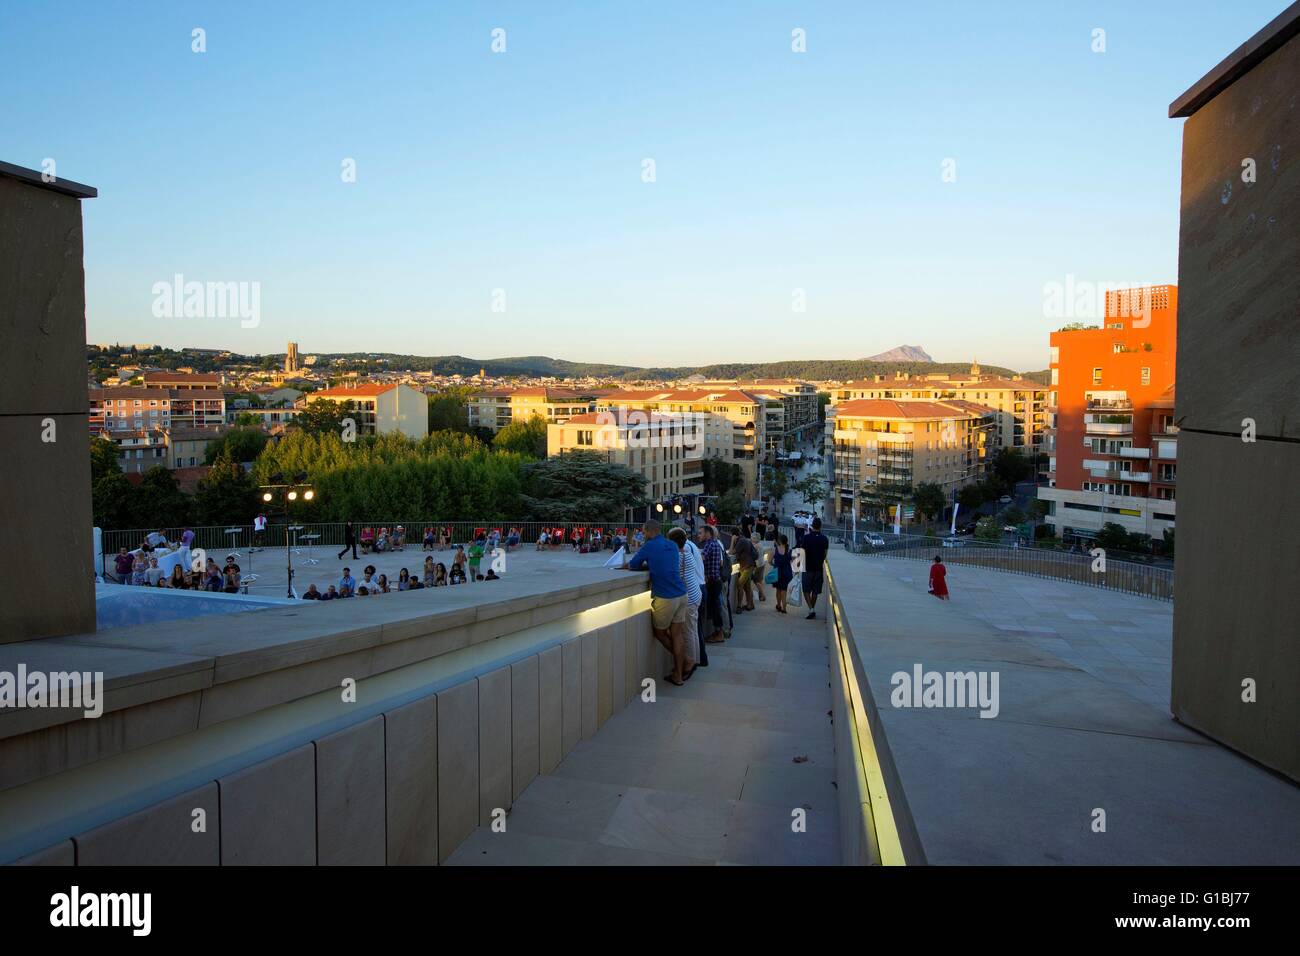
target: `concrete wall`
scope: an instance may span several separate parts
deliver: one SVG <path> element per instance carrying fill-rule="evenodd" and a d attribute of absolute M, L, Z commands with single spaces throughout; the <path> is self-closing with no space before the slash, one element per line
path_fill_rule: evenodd
<path fill-rule="evenodd" d="M 551 771 L 579 739 L 591 736 L 639 690 L 641 677 L 659 674 L 667 662 L 651 634 L 648 610 L 558 642 L 455 683 L 208 781 L 200 786 L 10 861 L 27 865 L 158 864 L 258 865 L 365 864 L 437 865 L 477 828 L 502 818 L 537 775 Z"/>
<path fill-rule="evenodd" d="M 85 344 L 85 307 L 81 211 L 79 199 L 36 184 L 0 175 L 0 339 L 5 345 L 0 351 L 0 446 L 5 449 L 5 467 L 0 470 L 0 521 L 8 540 L 23 546 L 23 573 L 0 578 L 0 644 L 95 629 Z"/>
<path fill-rule="evenodd" d="M 1300 457 L 1300 232 L 1295 213 L 1300 206 L 1300 36 L 1294 36 L 1267 56 L 1255 57 L 1249 69 L 1192 114 L 1184 127 L 1179 273 L 1177 416 L 1179 420 L 1178 523 L 1171 705 L 1176 718 L 1295 780 L 1300 778 L 1300 643 L 1296 638 L 1300 607 L 1295 564 L 1300 527 L 1296 496 Z M 1255 442 L 1242 441 L 1244 418 L 1255 421 Z M 1243 680 L 1256 682 L 1256 701 L 1243 701 Z M 1243 182 L 1244 160 L 1253 160 L 1255 182 Z"/>

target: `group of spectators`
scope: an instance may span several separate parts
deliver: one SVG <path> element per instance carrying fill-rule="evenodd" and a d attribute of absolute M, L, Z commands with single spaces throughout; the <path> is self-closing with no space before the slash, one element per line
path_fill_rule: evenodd
<path fill-rule="evenodd" d="M 732 614 L 756 610 L 755 592 L 760 602 L 766 602 L 766 586 L 773 587 L 775 613 L 788 613 L 787 596 L 796 574 L 800 575 L 798 593 L 808 608 L 806 619 L 816 619 L 816 603 L 823 588 L 824 564 L 830 546 L 817 517 L 806 531 L 800 528 L 794 548 L 774 520 L 746 513 L 739 532 L 729 535 L 708 523 L 699 524 L 693 539 L 687 527 L 677 526 L 665 532 L 658 521 L 647 521 L 633 538 L 637 551 L 623 563 L 626 569 L 650 572 L 652 629 L 655 637 L 673 658 L 673 669 L 664 679 L 680 687 L 700 666 L 708 666 L 707 645 L 724 643 L 732 634 Z M 732 609 L 729 588 L 734 566 L 736 578 L 736 607 Z M 796 550 L 803 550 L 797 563 Z"/>
<path fill-rule="evenodd" d="M 123 585 L 155 587 L 213 592 L 236 593 L 241 590 L 241 569 L 233 555 L 228 555 L 220 568 L 212 558 L 207 558 L 202 570 L 193 569 L 188 554 L 193 532 L 186 531 L 190 539 L 182 544 L 185 557 L 173 566 L 169 575 L 163 572 L 155 552 L 166 545 L 147 540 L 133 553 L 122 547 L 115 557 L 112 572 L 105 576 Z"/>
<path fill-rule="evenodd" d="M 344 567 L 337 583 L 330 584 L 323 592 L 313 582 L 302 596 L 306 600 L 329 600 L 368 596 L 462 584 L 472 581 L 484 581 L 501 580 L 492 567 L 484 574 L 479 573 L 479 561 L 482 556 L 481 546 L 477 549 L 478 557 L 473 557 L 475 550 L 473 545 L 468 554 L 464 546 L 458 546 L 450 568 L 444 562 L 435 562 L 432 556 L 425 557 L 422 573 L 412 575 L 408 568 L 402 568 L 395 581 L 390 581 L 386 574 L 378 573 L 374 565 L 364 567 L 362 579 L 358 580 L 352 574 L 350 567 Z"/>

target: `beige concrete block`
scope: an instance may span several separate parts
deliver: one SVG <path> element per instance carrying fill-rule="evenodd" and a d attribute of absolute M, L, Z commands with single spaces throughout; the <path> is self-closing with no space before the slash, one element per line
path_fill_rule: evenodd
<path fill-rule="evenodd" d="M 511 669 L 506 666 L 479 677 L 479 824 L 485 826 L 491 825 L 494 810 L 509 810 L 513 803 L 511 788 L 512 760 L 511 721 Z"/>
<path fill-rule="evenodd" d="M 562 647 L 554 646 L 538 654 L 539 666 L 539 771 L 544 774 L 549 773 L 558 765 L 563 756 L 563 702 L 564 696 Z"/>
<path fill-rule="evenodd" d="M 597 656 L 597 727 L 603 726 L 613 712 L 613 643 L 614 635 L 612 627 L 607 626 L 597 629 L 596 634 Z"/>
<path fill-rule="evenodd" d="M 469 680 L 437 693 L 438 792 L 438 843 L 439 861 L 444 862 L 461 842 L 476 828 L 479 817 L 479 684 L 477 680 Z"/>
<path fill-rule="evenodd" d="M 1295 476 L 1300 473 L 1300 444 L 1264 441 L 1245 443 L 1233 438 L 1184 431 L 1179 435 L 1178 523 L 1172 670 L 1172 711 L 1179 720 L 1279 772 L 1300 781 L 1300 719 L 1300 644 L 1296 639 L 1296 621 L 1300 619 L 1300 589 L 1296 589 L 1294 561 L 1281 558 L 1276 548 L 1300 540 L 1300 513 L 1294 505 Z M 1256 702 L 1243 702 L 1243 680 L 1256 681 Z"/>
<path fill-rule="evenodd" d="M 1296 321 L 1300 292 L 1300 230 L 1295 228 L 1294 211 L 1300 200 L 1300 125 L 1296 121 L 1295 92 L 1300 81 L 1300 37 L 1294 37 L 1194 113 L 1184 124 L 1178 282 L 1177 413 L 1184 427 L 1241 434 L 1243 418 L 1254 418 L 1259 436 L 1296 438 L 1300 433 L 1300 348 Z M 1254 159 L 1255 183 L 1243 182 L 1243 161 Z M 1179 532 L 1185 512 L 1180 486 Z M 1180 485 L 1186 469 L 1179 468 Z"/>
<path fill-rule="evenodd" d="M 383 716 L 378 716 L 316 740 L 316 803 L 318 864 L 323 865 L 384 865 L 386 857 L 385 816 L 385 745 Z"/>
<path fill-rule="evenodd" d="M 312 744 L 307 744 L 219 779 L 221 860 L 223 865 L 315 865 L 316 859 L 315 750 Z"/>
<path fill-rule="evenodd" d="M 599 728 L 598 710 L 599 684 L 599 658 L 597 633 L 593 631 L 580 636 L 581 648 L 581 697 L 582 707 L 581 714 L 582 740 L 592 739 Z"/>
<path fill-rule="evenodd" d="M 78 864 L 84 866 L 154 866 L 221 865 L 220 816 L 217 784 L 212 782 L 84 833 L 76 837 Z"/>
<path fill-rule="evenodd" d="M 511 664 L 512 791 L 512 799 L 516 799 L 538 774 L 540 763 L 540 697 L 538 656 L 533 656 Z"/>
<path fill-rule="evenodd" d="M 582 684 L 581 671 L 582 643 L 580 638 L 573 638 L 561 645 L 562 659 L 562 757 L 567 755 L 582 738 Z"/>
<path fill-rule="evenodd" d="M 84 354 L 76 370 L 63 369 L 82 383 L 80 414 L 41 414 L 0 417 L 0 448 L 4 448 L 4 466 L 0 471 L 0 526 L 12 542 L 49 542 L 52 529 L 57 529 L 57 547 L 23 547 L 23 573 L 0 576 L 0 644 L 92 631 L 96 625 L 94 594 L 93 529 L 90 494 L 89 442 L 85 401 Z M 0 354 L 30 349 L 28 342 L 9 338 Z M 16 383 L 4 378 L 6 397 L 11 394 Z M 52 426 L 55 441 L 42 440 Z M 29 334 L 46 339 L 32 328 Z"/>
<path fill-rule="evenodd" d="M 23 866 L 76 866 L 75 846 L 73 840 L 69 839 L 15 861 L 10 865 Z"/>
<path fill-rule="evenodd" d="M 626 639 L 625 641 L 626 630 L 625 623 L 621 621 L 608 627 L 610 648 L 611 693 L 612 713 L 617 714 L 625 708 L 627 697 L 626 668 L 625 661 Z"/>
<path fill-rule="evenodd" d="M 392 865 L 438 865 L 438 775 L 437 696 L 431 695 L 385 712 L 385 768 L 387 796 L 387 864 Z"/>
<path fill-rule="evenodd" d="M 636 629 L 629 620 L 624 620 L 623 625 L 624 659 L 625 665 L 625 703 L 633 700 L 640 693 L 638 669 L 638 656 L 636 636 Z"/>
<path fill-rule="evenodd" d="M 0 179 L 0 338 L 6 345 L 0 352 L 0 378 L 5 384 L 0 402 L 0 417 L 48 413 L 81 414 L 84 434 L 87 405 L 85 344 L 86 340 L 82 221 L 80 199 L 6 177 Z M 52 493 L 50 505 L 68 505 Z M 88 485 L 81 485 L 79 496 L 88 500 Z M 64 579 L 70 579 L 72 571 L 65 566 Z"/>

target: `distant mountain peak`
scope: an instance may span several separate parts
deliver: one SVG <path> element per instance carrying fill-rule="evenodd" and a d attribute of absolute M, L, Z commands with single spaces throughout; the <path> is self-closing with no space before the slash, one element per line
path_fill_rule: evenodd
<path fill-rule="evenodd" d="M 933 358 L 920 346 L 903 345 L 870 357 L 865 361 L 900 362 L 920 362 L 933 363 Z"/>

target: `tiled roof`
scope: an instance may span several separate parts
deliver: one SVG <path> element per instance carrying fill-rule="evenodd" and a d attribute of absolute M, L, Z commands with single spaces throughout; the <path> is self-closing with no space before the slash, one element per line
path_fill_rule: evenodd
<path fill-rule="evenodd" d="M 975 409 L 960 407 L 975 404 L 964 402 L 933 402 L 918 400 L 873 399 L 859 399 L 841 403 L 835 406 L 835 417 L 871 418 L 876 419 L 910 419 L 919 420 L 953 418 L 955 413 L 974 413 Z"/>

